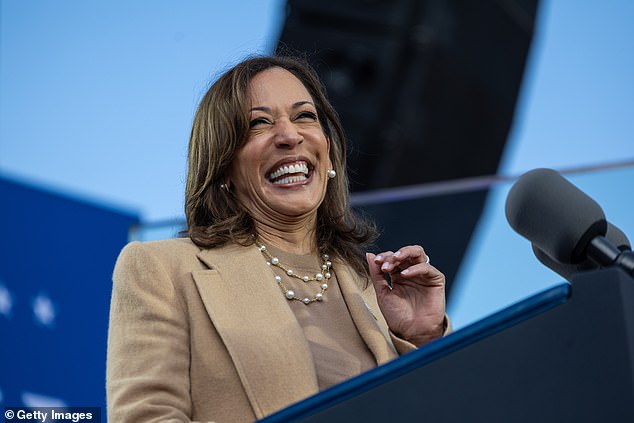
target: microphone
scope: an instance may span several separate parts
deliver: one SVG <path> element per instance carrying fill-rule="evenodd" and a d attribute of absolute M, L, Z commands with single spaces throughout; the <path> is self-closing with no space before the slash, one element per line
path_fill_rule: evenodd
<path fill-rule="evenodd" d="M 571 282 L 573 276 L 580 272 L 597 269 L 599 266 L 589 258 L 577 264 L 562 263 L 549 256 L 543 251 L 533 244 L 531 244 L 535 256 L 544 265 L 557 273 L 565 279 Z M 608 240 L 622 252 L 627 251 L 631 251 L 631 245 L 627 237 L 619 228 L 608 222 L 607 232 L 605 236 Z"/>
<path fill-rule="evenodd" d="M 552 169 L 535 169 L 524 174 L 516 182 L 508 194 L 505 210 L 507 219 L 511 227 L 555 260 L 565 263 L 578 263 L 583 261 L 586 247 L 593 238 L 605 235 L 607 231 L 607 222 L 602 209 L 596 202 Z"/>
<path fill-rule="evenodd" d="M 622 251 L 606 238 L 608 224 L 602 209 L 594 200 L 552 169 L 536 169 L 526 173 L 520 177 L 511 189 L 507 198 L 505 210 L 507 219 L 512 228 L 549 257 L 560 263 L 578 265 L 589 259 L 601 267 L 616 265 L 623 268 L 629 275 L 634 275 L 634 254 L 630 251 Z"/>

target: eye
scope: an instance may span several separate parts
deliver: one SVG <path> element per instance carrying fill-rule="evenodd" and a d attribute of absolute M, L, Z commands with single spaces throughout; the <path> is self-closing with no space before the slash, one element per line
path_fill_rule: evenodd
<path fill-rule="evenodd" d="M 308 121 L 317 121 L 317 114 L 311 111 L 303 111 L 301 112 L 300 112 L 296 115 L 295 120 Z"/>
<path fill-rule="evenodd" d="M 259 126 L 270 124 L 269 120 L 265 118 L 261 117 L 259 117 L 251 120 L 249 124 L 249 127 L 252 128 Z"/>

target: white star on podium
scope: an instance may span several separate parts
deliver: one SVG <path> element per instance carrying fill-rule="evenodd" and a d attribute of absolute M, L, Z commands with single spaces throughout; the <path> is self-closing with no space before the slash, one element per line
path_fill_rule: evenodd
<path fill-rule="evenodd" d="M 13 300 L 11 295 L 8 289 L 4 286 L 0 284 L 0 314 L 1 314 L 7 317 L 10 317 L 13 304 Z"/>
<path fill-rule="evenodd" d="M 52 302 L 49 298 L 45 296 L 40 294 L 34 299 L 33 304 L 33 311 L 37 322 L 45 326 L 52 327 L 54 323 L 56 315 L 54 306 Z"/>

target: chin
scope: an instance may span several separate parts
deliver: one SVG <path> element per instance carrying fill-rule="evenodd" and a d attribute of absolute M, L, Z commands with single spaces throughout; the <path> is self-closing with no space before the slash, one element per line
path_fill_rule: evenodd
<path fill-rule="evenodd" d="M 321 203 L 314 200 L 315 199 L 307 200 L 299 200 L 285 199 L 284 203 L 271 204 L 271 208 L 284 215 L 289 216 L 301 217 L 316 212 L 320 204 Z"/>

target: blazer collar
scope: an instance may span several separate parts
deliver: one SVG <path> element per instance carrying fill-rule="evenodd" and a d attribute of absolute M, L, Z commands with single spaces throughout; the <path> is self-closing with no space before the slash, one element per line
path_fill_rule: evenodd
<path fill-rule="evenodd" d="M 318 385 L 311 352 L 302 330 L 276 285 L 272 281 L 271 273 L 262 256 L 255 246 L 247 247 L 231 245 L 220 248 L 201 251 L 198 256 L 210 269 L 193 272 L 193 276 L 205 307 L 233 361 L 258 420 L 289 404 L 318 392 Z"/>
<path fill-rule="evenodd" d="M 350 312 L 352 319 L 362 338 L 374 356 L 379 365 L 399 356 L 391 341 L 388 325 L 380 311 L 372 284 L 368 281 L 365 288 L 366 281 L 360 277 L 341 261 L 335 261 L 334 266 L 342 295 Z"/>

